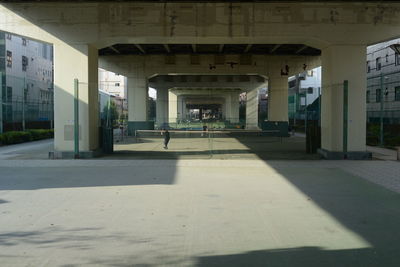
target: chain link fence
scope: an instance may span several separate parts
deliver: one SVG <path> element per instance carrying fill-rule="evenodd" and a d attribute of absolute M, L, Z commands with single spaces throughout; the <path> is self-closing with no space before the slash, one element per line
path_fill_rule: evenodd
<path fill-rule="evenodd" d="M 13 76 L 0 73 L 1 80 L 0 101 L 1 105 L 0 114 L 0 131 L 4 132 L 9 131 L 18 131 L 28 129 L 36 129 L 40 128 L 45 129 L 49 129 L 53 128 L 54 114 L 54 96 L 53 83 L 49 80 L 38 81 L 33 79 Z"/>

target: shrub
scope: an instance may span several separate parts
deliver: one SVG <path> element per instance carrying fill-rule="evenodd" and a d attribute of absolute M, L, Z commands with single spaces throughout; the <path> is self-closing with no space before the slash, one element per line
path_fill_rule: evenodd
<path fill-rule="evenodd" d="M 50 138 L 52 138 L 54 134 L 54 132 L 53 130 L 43 129 L 31 129 L 26 131 L 32 136 L 32 140 L 40 140 Z"/>
<path fill-rule="evenodd" d="M 2 134 L 0 134 L 0 143 L 8 145 L 9 144 L 16 144 L 26 142 L 51 138 L 54 136 L 54 130 L 50 129 L 30 129 L 32 130 L 22 131 L 14 131 L 6 132 Z"/>
<path fill-rule="evenodd" d="M 11 131 L 2 134 L 2 143 L 5 144 L 14 144 L 26 142 L 31 141 L 31 137 L 30 133 L 26 132 L 18 131 Z"/>

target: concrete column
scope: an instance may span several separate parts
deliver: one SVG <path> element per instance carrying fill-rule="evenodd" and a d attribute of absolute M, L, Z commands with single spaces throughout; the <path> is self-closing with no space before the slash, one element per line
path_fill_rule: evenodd
<path fill-rule="evenodd" d="M 177 99 L 177 108 L 178 116 L 177 116 L 179 120 L 186 120 L 187 111 L 186 106 L 186 97 L 184 96 L 178 96 Z"/>
<path fill-rule="evenodd" d="M 344 158 L 343 147 L 344 134 L 343 127 L 343 106 L 343 84 L 344 80 L 348 80 L 348 105 L 347 158 L 351 158 L 356 159 L 370 157 L 370 153 L 366 153 L 366 74 L 365 68 L 366 54 L 366 46 L 361 45 L 357 46 L 330 46 L 322 51 L 322 89 L 321 124 L 321 143 L 322 149 L 319 151 L 327 158 Z"/>
<path fill-rule="evenodd" d="M 288 122 L 288 76 L 281 76 L 276 75 L 269 77 L 268 86 L 268 121 L 279 121 Z"/>
<path fill-rule="evenodd" d="M 247 91 L 246 112 L 246 129 L 258 129 L 258 88 Z"/>
<path fill-rule="evenodd" d="M 170 125 L 172 123 L 174 123 L 174 125 L 177 121 L 177 114 L 178 110 L 177 107 L 178 99 L 177 95 L 173 92 L 169 91 L 168 94 L 168 99 L 169 119 L 168 117 Z"/>
<path fill-rule="evenodd" d="M 134 72 L 129 74 L 127 78 L 128 119 L 128 133 L 133 135 L 135 130 L 139 130 L 154 129 L 154 122 L 148 121 L 148 90 L 147 79 L 144 74 L 142 68 L 141 70 L 139 66 Z"/>
<path fill-rule="evenodd" d="M 230 117 L 231 123 L 238 123 L 239 121 L 239 94 L 237 93 L 231 93 L 230 102 L 230 106 L 231 106 L 230 110 L 231 112 Z M 257 121 L 258 119 L 258 112 L 257 114 Z M 258 105 L 258 102 L 257 103 Z"/>
<path fill-rule="evenodd" d="M 157 88 L 156 110 L 156 121 L 159 128 L 163 128 L 168 125 L 169 119 L 168 121 L 169 116 L 169 112 L 168 93 L 168 89 L 164 88 Z"/>
<path fill-rule="evenodd" d="M 54 46 L 54 83 L 55 87 L 54 94 L 54 127 L 55 131 L 54 148 L 55 152 L 49 156 L 57 158 L 68 157 L 73 157 L 74 145 L 74 78 L 79 79 L 79 148 L 81 157 L 92 157 L 98 152 L 99 144 L 99 119 L 98 84 L 98 49 L 89 45 L 70 46 L 64 43 L 56 43 Z"/>
<path fill-rule="evenodd" d="M 225 102 L 223 108 L 224 106 L 223 112 L 224 112 L 223 116 L 224 116 L 226 120 L 231 122 L 231 95 L 230 93 L 226 93 L 224 96 Z"/>
<path fill-rule="evenodd" d="M 179 95 L 177 97 L 177 118 L 179 121 L 183 119 L 183 97 Z"/>

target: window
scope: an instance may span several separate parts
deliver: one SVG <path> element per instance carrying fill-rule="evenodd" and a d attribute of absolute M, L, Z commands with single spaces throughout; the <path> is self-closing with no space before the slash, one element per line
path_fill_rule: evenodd
<path fill-rule="evenodd" d="M 366 94 L 366 102 L 369 103 L 370 103 L 369 98 L 370 100 L 370 91 L 368 90 Z"/>
<path fill-rule="evenodd" d="M 308 70 L 307 73 L 308 78 L 309 77 L 313 77 L 313 70 Z"/>
<path fill-rule="evenodd" d="M 380 102 L 381 100 L 381 89 L 376 89 L 376 102 Z"/>
<path fill-rule="evenodd" d="M 386 54 L 385 59 L 386 63 L 388 63 L 388 58 L 389 58 L 388 54 Z"/>
<path fill-rule="evenodd" d="M 120 86 L 120 83 L 115 83 L 115 86 L 118 87 Z"/>
<path fill-rule="evenodd" d="M 11 35 L 12 36 L 9 32 L 8 34 L 7 32 L 6 37 L 9 41 L 10 40 L 12 39 Z"/>
<path fill-rule="evenodd" d="M 396 86 L 398 87 L 395 87 L 395 101 L 400 101 L 400 86 Z"/>
<path fill-rule="evenodd" d="M 22 38 L 22 45 L 25 46 L 27 45 L 27 40 L 24 38 Z"/>
<path fill-rule="evenodd" d="M 370 73 L 371 68 L 370 63 L 370 61 L 367 61 L 367 73 Z"/>
<path fill-rule="evenodd" d="M 396 66 L 400 65 L 400 54 L 397 54 L 396 52 L 395 57 L 395 64 Z"/>
<path fill-rule="evenodd" d="M 28 62 L 28 58 L 26 56 L 22 56 L 22 70 L 25 71 L 27 70 Z"/>
<path fill-rule="evenodd" d="M 7 51 L 7 67 L 11 68 L 12 66 L 12 53 L 11 51 Z"/>
<path fill-rule="evenodd" d="M 307 94 L 313 94 L 313 89 L 315 88 L 311 87 L 308 87 L 307 90 Z"/>
<path fill-rule="evenodd" d="M 45 59 L 47 59 L 47 45 L 46 44 L 42 44 L 42 57 Z"/>
<path fill-rule="evenodd" d="M 376 69 L 377 71 L 382 69 L 380 68 L 382 67 L 381 64 L 381 58 L 379 57 L 377 58 L 376 59 Z"/>

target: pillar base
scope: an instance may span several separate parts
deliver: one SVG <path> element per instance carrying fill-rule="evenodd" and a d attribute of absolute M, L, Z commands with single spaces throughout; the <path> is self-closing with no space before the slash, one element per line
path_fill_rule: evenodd
<path fill-rule="evenodd" d="M 75 157 L 75 153 L 71 151 L 50 151 L 49 154 L 49 159 L 74 159 Z M 103 153 L 100 151 L 102 150 L 97 150 L 93 151 L 80 151 L 79 154 L 79 159 L 88 159 L 98 157 L 102 155 Z"/>
<path fill-rule="evenodd" d="M 318 149 L 318 154 L 322 155 L 323 158 L 330 160 L 340 160 L 344 159 L 355 160 L 367 160 L 372 159 L 372 153 L 365 151 L 366 152 L 360 151 L 350 151 L 346 153 L 342 152 L 334 151 L 330 151 L 323 149 Z"/>
<path fill-rule="evenodd" d="M 154 121 L 128 121 L 128 135 L 134 135 L 136 130 L 154 130 Z"/>

